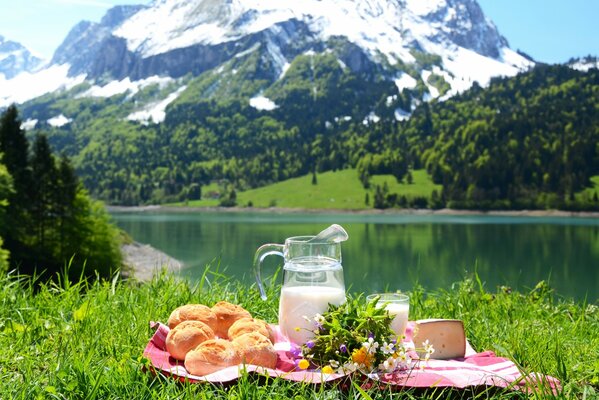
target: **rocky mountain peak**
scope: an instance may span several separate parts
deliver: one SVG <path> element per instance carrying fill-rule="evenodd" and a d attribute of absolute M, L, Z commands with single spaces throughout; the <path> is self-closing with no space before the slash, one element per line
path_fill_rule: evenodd
<path fill-rule="evenodd" d="M 3 75 L 5 79 L 10 79 L 22 72 L 32 72 L 39 68 L 43 63 L 43 59 L 32 54 L 28 49 L 18 42 L 8 40 L 2 36 L 0 36 L 0 75 Z"/>

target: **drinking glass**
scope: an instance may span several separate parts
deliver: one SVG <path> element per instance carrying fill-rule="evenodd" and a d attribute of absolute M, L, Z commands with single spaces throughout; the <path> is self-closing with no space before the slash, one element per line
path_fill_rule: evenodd
<path fill-rule="evenodd" d="M 409 311 L 409 295 L 398 293 L 379 293 L 366 296 L 369 303 L 377 297 L 378 299 L 376 306 L 378 308 L 385 308 L 389 315 L 393 317 L 393 321 L 391 323 L 391 327 L 400 340 L 404 336 L 408 321 Z"/>

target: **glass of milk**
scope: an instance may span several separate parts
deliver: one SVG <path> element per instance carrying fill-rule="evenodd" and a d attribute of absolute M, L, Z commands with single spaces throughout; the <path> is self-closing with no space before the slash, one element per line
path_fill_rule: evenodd
<path fill-rule="evenodd" d="M 393 319 L 391 323 L 391 328 L 399 338 L 403 337 L 407 326 L 409 313 L 409 296 L 404 294 L 396 293 L 380 293 L 378 294 L 372 294 L 367 296 L 367 301 L 370 302 L 378 297 L 376 308 L 385 308 L 385 309 Z"/>

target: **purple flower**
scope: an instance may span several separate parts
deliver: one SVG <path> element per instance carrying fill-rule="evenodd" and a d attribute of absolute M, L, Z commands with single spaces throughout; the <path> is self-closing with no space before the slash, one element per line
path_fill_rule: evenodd
<path fill-rule="evenodd" d="M 369 340 L 370 338 L 374 339 L 374 334 L 371 332 L 369 332 L 368 336 Z"/>
<path fill-rule="evenodd" d="M 301 347 L 297 346 L 292 344 L 290 351 L 290 353 L 294 358 L 298 358 L 302 353 L 301 351 Z"/>
<path fill-rule="evenodd" d="M 341 344 L 339 347 L 340 352 L 343 353 L 347 353 L 347 346 L 345 344 Z"/>
<path fill-rule="evenodd" d="M 310 350 L 311 349 L 313 348 L 315 344 L 314 341 L 310 340 L 307 342 L 306 343 L 306 348 L 307 346 Z"/>

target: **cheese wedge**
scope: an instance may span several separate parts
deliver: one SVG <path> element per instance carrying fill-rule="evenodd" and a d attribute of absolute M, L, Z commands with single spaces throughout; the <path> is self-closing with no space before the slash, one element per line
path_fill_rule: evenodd
<path fill-rule="evenodd" d="M 436 359 L 445 359 L 460 358 L 465 356 L 466 346 L 466 340 L 463 322 L 461 320 L 439 319 L 426 319 L 416 321 L 413 337 L 413 342 L 417 349 L 422 347 L 422 343 L 428 340 L 432 345 L 435 351 L 429 358 Z"/>

